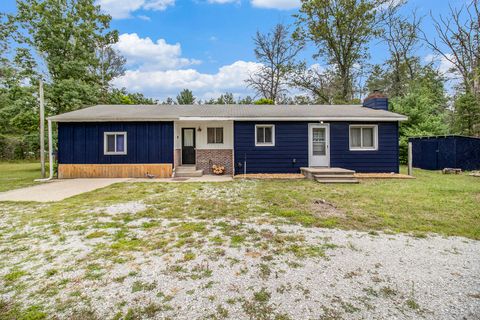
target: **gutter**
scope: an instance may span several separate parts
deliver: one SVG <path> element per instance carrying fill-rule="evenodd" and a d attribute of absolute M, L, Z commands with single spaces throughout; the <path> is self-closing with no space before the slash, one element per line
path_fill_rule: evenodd
<path fill-rule="evenodd" d="M 39 182 L 43 182 L 51 180 L 53 177 L 53 153 L 52 124 L 52 120 L 48 119 L 48 149 L 49 155 L 48 153 L 49 159 L 49 176 L 48 178 L 40 179 L 36 179 L 33 181 Z"/>

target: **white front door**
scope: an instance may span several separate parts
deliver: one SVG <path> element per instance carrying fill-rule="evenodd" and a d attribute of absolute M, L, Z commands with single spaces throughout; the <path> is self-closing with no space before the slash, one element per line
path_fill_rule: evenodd
<path fill-rule="evenodd" d="M 309 167 L 321 166 L 330 167 L 329 154 L 329 124 L 316 124 L 311 123 L 308 128 L 309 132 Z"/>

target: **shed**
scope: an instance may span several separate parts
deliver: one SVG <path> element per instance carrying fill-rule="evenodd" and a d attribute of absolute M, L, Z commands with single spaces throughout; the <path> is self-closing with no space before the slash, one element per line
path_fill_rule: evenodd
<path fill-rule="evenodd" d="M 444 136 L 434 136 L 410 138 L 409 140 L 412 144 L 413 167 L 430 170 L 440 170 L 446 168 L 459 168 L 463 170 L 480 170 L 480 138 L 456 135 L 448 135 Z"/>

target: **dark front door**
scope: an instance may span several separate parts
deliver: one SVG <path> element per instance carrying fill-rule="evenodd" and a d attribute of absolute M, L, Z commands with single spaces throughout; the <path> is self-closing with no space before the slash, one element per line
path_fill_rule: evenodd
<path fill-rule="evenodd" d="M 195 128 L 182 128 L 182 164 L 195 164 Z"/>

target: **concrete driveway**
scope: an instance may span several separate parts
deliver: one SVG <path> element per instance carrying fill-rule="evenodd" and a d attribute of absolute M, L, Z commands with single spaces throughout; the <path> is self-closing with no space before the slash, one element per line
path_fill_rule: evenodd
<path fill-rule="evenodd" d="M 0 193 L 0 201 L 26 201 L 45 202 L 58 201 L 83 193 L 105 187 L 115 183 L 126 181 L 130 179 L 116 178 L 109 178 L 95 179 L 90 178 L 86 179 L 74 179 L 56 180 L 29 187 L 9 191 Z"/>

